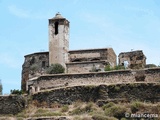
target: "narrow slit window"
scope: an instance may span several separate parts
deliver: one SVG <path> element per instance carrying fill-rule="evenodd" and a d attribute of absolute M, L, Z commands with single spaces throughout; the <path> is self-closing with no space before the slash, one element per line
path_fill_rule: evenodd
<path fill-rule="evenodd" d="M 58 33 L 58 24 L 60 23 L 56 22 L 55 23 L 55 35 L 59 34 Z"/>
<path fill-rule="evenodd" d="M 42 61 L 42 68 L 45 68 L 45 61 Z"/>

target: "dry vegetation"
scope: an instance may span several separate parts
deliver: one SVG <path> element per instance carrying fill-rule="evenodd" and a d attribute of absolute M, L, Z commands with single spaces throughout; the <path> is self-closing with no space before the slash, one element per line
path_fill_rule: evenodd
<path fill-rule="evenodd" d="M 134 101 L 130 103 L 116 103 L 110 102 L 102 106 L 98 106 L 98 105 L 92 102 L 87 102 L 89 103 L 78 101 L 76 102 L 71 105 L 61 105 L 57 103 L 54 103 L 49 107 L 48 108 L 45 102 L 40 104 L 36 101 L 32 101 L 27 108 L 22 112 L 14 116 L 9 114 L 10 118 L 7 116 L 0 117 L 0 120 L 15 120 L 12 118 L 16 118 L 16 120 L 24 120 L 28 118 L 45 117 L 57 116 L 60 117 L 62 116 L 67 117 L 72 120 L 129 120 L 134 120 L 136 119 L 126 118 L 125 117 L 125 113 L 130 113 L 128 114 L 135 113 L 150 113 L 159 114 L 160 116 L 160 103 L 152 104 L 154 103 L 148 103 L 144 102 Z M 153 118 L 153 120 L 158 120 L 158 118 Z"/>

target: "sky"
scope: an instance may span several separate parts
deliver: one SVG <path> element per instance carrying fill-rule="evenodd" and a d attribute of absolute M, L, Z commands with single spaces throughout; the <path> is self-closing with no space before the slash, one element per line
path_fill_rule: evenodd
<path fill-rule="evenodd" d="M 147 58 L 147 64 L 154 64 L 159 65 L 160 63 L 160 19 L 160 0 L 22 0 L 0 0 L 0 68 L 0 79 L 2 83 L 3 87 L 3 94 L 10 94 L 11 89 L 21 89 L 21 77 L 22 65 L 24 61 L 24 56 L 33 53 L 43 51 L 48 51 L 48 19 L 53 18 L 57 12 L 60 12 L 62 16 L 70 21 L 70 42 L 69 44 L 70 50 L 83 49 L 112 47 L 117 55 L 121 52 L 128 52 L 132 50 L 130 49 L 137 50 L 143 50 L 143 51 Z"/>

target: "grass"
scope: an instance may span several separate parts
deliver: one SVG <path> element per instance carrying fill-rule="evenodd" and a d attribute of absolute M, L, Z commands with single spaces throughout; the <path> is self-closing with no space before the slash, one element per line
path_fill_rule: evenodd
<path fill-rule="evenodd" d="M 69 108 L 69 106 L 68 105 L 64 105 L 63 107 L 62 105 L 61 112 L 68 112 Z"/>
<path fill-rule="evenodd" d="M 148 102 L 133 101 L 130 103 L 117 103 L 111 102 L 107 103 L 102 106 L 99 106 L 92 102 L 84 102 L 78 101 L 70 105 L 61 105 L 57 103 L 52 104 L 52 107 L 48 108 L 49 107 L 37 107 L 37 102 L 35 107 L 33 104 L 30 104 L 25 110 L 15 116 L 13 115 L 9 117 L 17 118 L 18 120 L 22 120 L 27 118 L 30 117 L 51 117 L 55 116 L 58 117 L 65 116 L 69 116 L 74 120 L 119 120 L 126 120 L 128 119 L 124 117 L 125 113 L 125 112 L 130 113 L 152 113 L 160 114 L 160 103 L 155 103 L 155 104 Z M 8 116 L 2 116 L 4 117 L 0 117 L 1 120 L 1 118 L 3 119 L 10 120 Z"/>

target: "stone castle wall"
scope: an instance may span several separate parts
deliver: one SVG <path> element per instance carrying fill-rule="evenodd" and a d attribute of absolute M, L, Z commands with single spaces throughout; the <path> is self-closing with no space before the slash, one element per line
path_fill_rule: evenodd
<path fill-rule="evenodd" d="M 0 114 L 17 114 L 17 113 L 22 111 L 25 107 L 26 102 L 24 98 L 25 97 L 19 96 L 0 96 Z"/>
<path fill-rule="evenodd" d="M 143 101 L 143 102 L 147 101 L 154 102 L 160 102 L 160 96 L 159 92 L 160 88 L 160 84 L 152 83 L 144 84 L 146 83 L 135 83 L 131 84 L 127 83 L 129 84 L 118 84 L 110 85 L 86 86 L 77 86 L 64 88 L 51 90 L 52 91 L 40 92 L 38 93 L 33 95 L 33 100 L 37 100 L 39 103 L 46 102 L 48 105 L 49 108 L 52 104 L 53 103 L 58 103 L 56 102 L 63 104 L 71 104 L 76 101 L 80 101 L 89 102 L 89 101 L 98 102 L 100 105 L 101 103 L 102 102 L 108 102 L 113 101 L 118 102 L 122 101 L 129 102 L 135 100 Z"/>
<path fill-rule="evenodd" d="M 111 48 L 102 48 L 100 49 L 93 49 L 79 50 L 75 50 L 69 51 L 69 62 L 77 62 L 92 61 L 98 61 L 105 60 L 105 61 L 110 63 L 111 66 L 116 66 L 117 62 L 116 64 L 116 55 L 113 49 Z"/>
<path fill-rule="evenodd" d="M 66 64 L 67 68 L 67 73 L 80 73 L 93 72 L 100 71 L 104 71 L 105 66 L 108 64 L 110 64 L 105 61 L 88 61 L 86 62 L 76 62 L 68 63 Z"/>
<path fill-rule="evenodd" d="M 106 84 L 125 83 L 144 82 L 159 82 L 160 80 L 160 68 L 156 68 L 152 69 L 136 70 L 123 70 L 119 71 L 103 72 L 86 73 L 80 74 L 68 74 L 50 75 L 45 75 L 41 76 L 37 79 L 30 81 L 29 80 L 29 85 L 32 86 L 33 86 L 35 92 L 39 92 L 38 91 L 50 89 L 63 87 L 67 86 L 71 86 L 90 85 L 97 85 Z"/>

